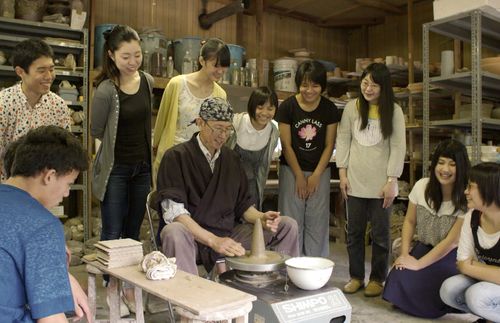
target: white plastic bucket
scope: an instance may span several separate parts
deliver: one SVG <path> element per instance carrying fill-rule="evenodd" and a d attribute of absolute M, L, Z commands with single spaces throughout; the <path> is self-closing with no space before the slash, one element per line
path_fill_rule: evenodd
<path fill-rule="evenodd" d="M 258 82 L 261 84 L 265 86 L 269 85 L 268 84 L 269 74 L 269 61 L 265 59 L 263 59 L 263 82 Z M 250 67 L 256 70 L 257 70 L 256 58 L 252 58 L 248 60 Z"/>
<path fill-rule="evenodd" d="M 273 73 L 274 81 L 274 89 L 277 91 L 296 92 L 295 77 L 296 72 L 297 68 L 297 61 L 291 58 L 282 58 L 274 61 Z"/>

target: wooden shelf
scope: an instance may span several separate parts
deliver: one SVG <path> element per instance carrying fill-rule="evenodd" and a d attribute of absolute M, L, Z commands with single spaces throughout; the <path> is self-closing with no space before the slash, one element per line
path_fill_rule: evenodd
<path fill-rule="evenodd" d="M 157 89 L 165 89 L 167 85 L 170 80 L 170 78 L 154 77 L 154 88 Z"/>
<path fill-rule="evenodd" d="M 472 72 L 466 72 L 456 73 L 449 76 L 430 77 L 430 82 L 434 85 L 458 91 L 466 95 L 471 95 L 472 76 Z M 482 78 L 482 89 L 483 99 L 489 99 L 499 101 L 500 99 L 500 94 L 498 90 L 500 86 L 500 75 L 484 71 L 481 71 L 480 75 Z"/>
<path fill-rule="evenodd" d="M 295 92 L 279 91 L 275 91 L 277 95 L 279 100 L 284 100 L 291 96 L 296 94 Z"/>

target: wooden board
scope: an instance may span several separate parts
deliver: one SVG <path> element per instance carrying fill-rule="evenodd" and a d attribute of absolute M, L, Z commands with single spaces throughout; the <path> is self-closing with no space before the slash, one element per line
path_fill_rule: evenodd
<path fill-rule="evenodd" d="M 257 299 L 255 296 L 197 276 L 178 270 L 175 276 L 169 280 L 153 281 L 146 278 L 144 273 L 139 270 L 138 266 L 132 266 L 119 268 L 109 269 L 103 267 L 93 261 L 91 265 L 121 280 L 128 282 L 141 288 L 145 291 L 156 296 L 169 301 L 174 305 L 177 305 L 193 313 L 193 314 L 202 316 L 207 314 L 225 310 L 244 305 Z"/>

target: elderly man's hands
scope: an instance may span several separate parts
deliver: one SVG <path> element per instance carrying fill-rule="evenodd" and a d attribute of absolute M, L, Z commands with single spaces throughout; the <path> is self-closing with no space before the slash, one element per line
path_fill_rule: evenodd
<path fill-rule="evenodd" d="M 239 243 L 232 239 L 228 237 L 221 237 L 215 236 L 215 237 L 210 245 L 210 247 L 218 253 L 223 255 L 232 257 L 233 256 L 242 256 L 245 254 L 245 250 L 243 246 Z"/>
<path fill-rule="evenodd" d="M 272 232 L 276 232 L 278 228 L 278 226 L 281 220 L 280 213 L 275 211 L 269 211 L 264 213 L 261 219 L 262 223 L 264 229 Z"/>

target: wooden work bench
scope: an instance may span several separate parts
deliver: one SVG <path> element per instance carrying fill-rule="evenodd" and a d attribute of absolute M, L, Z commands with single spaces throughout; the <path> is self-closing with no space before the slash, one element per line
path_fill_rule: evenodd
<path fill-rule="evenodd" d="M 95 278 L 96 274 L 110 274 L 110 280 L 115 280 L 116 284 L 111 285 L 119 286 L 118 280 L 127 282 L 135 287 L 136 311 L 136 319 L 120 319 L 120 314 L 119 304 L 120 296 L 118 287 L 110 292 L 110 315 L 109 320 L 95 320 L 97 322 L 135 322 L 140 323 L 144 322 L 144 318 L 142 298 L 142 290 L 171 303 L 181 318 L 181 322 L 220 321 L 229 322 L 234 319 L 239 323 L 248 322 L 248 314 L 252 307 L 252 301 L 257 300 L 255 296 L 215 282 L 178 270 L 176 274 L 172 279 L 156 281 L 147 279 L 137 265 L 110 269 L 95 261 L 86 261 L 88 274 L 88 297 L 92 312 L 95 319 L 96 307 L 96 299 Z"/>

